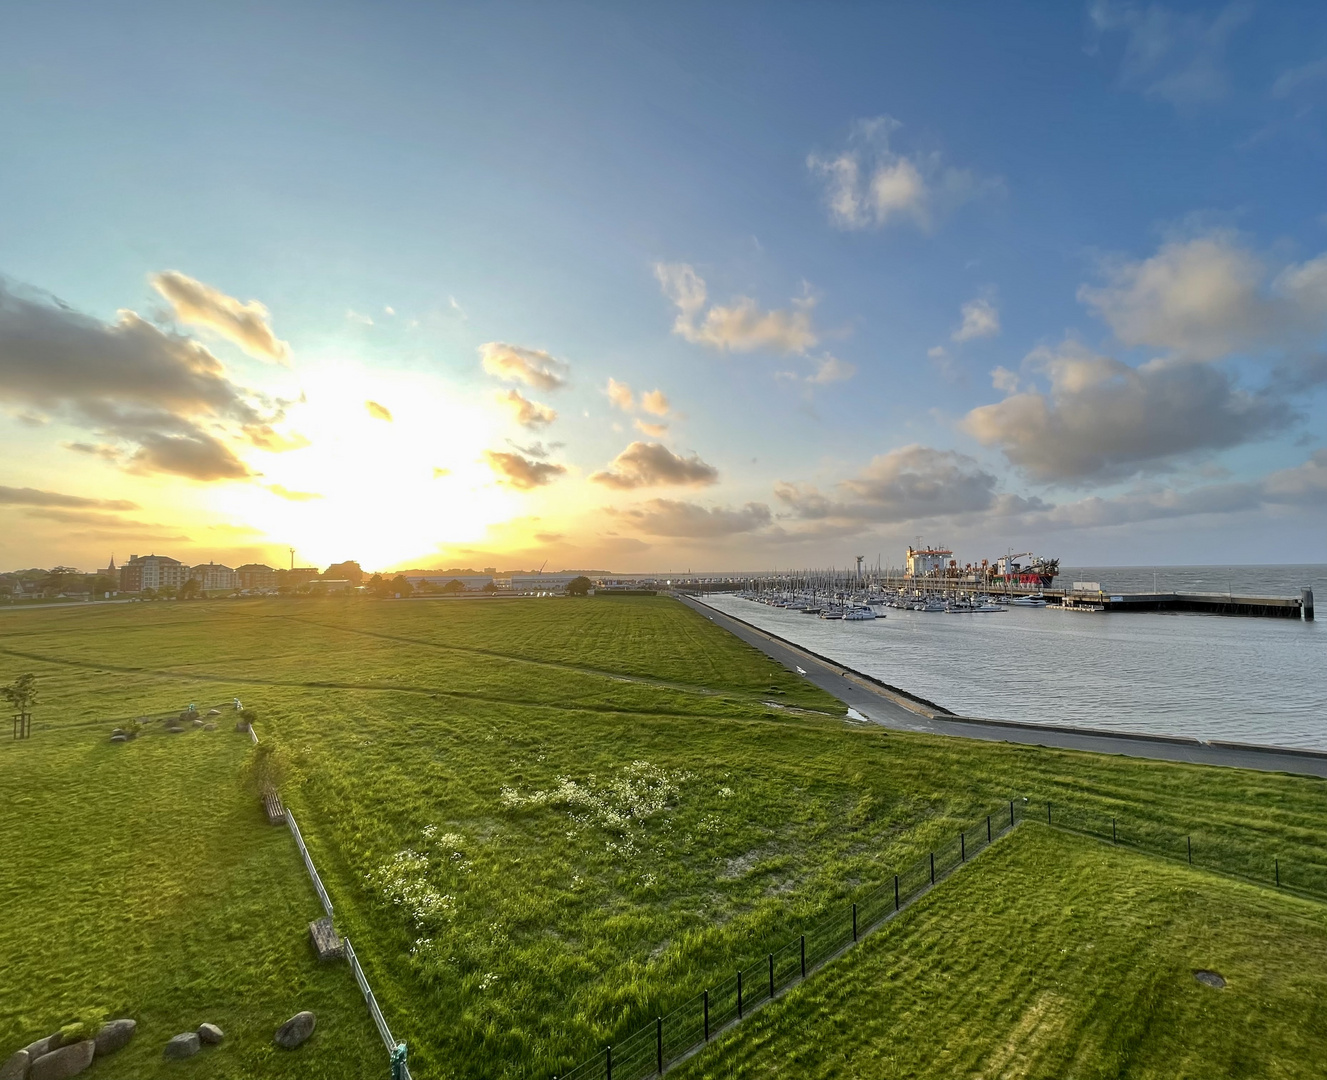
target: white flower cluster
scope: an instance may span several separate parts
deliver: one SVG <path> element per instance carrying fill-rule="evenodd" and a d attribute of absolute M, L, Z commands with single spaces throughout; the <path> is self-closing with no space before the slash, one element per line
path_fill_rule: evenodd
<path fill-rule="evenodd" d="M 505 787 L 500 791 L 500 801 L 507 810 L 546 806 L 565 808 L 576 821 L 592 820 L 603 827 L 620 832 L 663 811 L 678 794 L 681 786 L 690 776 L 685 773 L 671 773 L 646 761 L 635 760 L 605 785 L 599 787 L 593 774 L 582 783 L 568 776 L 558 776 L 556 787 L 522 796 L 516 789 Z"/>
<path fill-rule="evenodd" d="M 427 856 L 412 849 L 401 850 L 388 862 L 369 875 L 370 882 L 390 902 L 401 907 L 417 929 L 423 930 L 453 910 L 455 901 L 452 895 L 441 893 L 428 882 L 429 861 Z"/>

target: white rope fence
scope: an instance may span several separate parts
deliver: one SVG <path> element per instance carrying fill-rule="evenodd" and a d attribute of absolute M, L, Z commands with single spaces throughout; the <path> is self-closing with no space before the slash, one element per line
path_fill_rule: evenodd
<path fill-rule="evenodd" d="M 344 951 L 356 981 L 362 993 L 376 1028 L 389 1054 L 395 1054 L 398 1046 L 385 1019 L 349 939 L 343 938 Z M 333 917 L 333 905 L 314 864 L 291 810 L 287 807 L 284 811 L 286 823 L 295 841 L 313 885 L 328 917 Z M 404 1061 L 400 1063 L 400 1080 L 412 1080 L 409 1070 Z M 254 726 L 250 724 L 249 731 L 253 744 L 259 744 L 259 739 Z"/>

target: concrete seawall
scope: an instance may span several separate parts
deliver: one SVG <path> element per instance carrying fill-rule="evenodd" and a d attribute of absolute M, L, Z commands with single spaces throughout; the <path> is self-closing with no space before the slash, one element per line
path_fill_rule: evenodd
<path fill-rule="evenodd" d="M 678 594 L 678 600 L 827 692 L 866 719 L 889 728 L 937 735 L 998 741 L 1170 761 L 1290 773 L 1327 778 L 1327 752 L 1193 739 L 1180 736 L 1150 735 L 960 716 L 715 608 L 691 596 Z"/>

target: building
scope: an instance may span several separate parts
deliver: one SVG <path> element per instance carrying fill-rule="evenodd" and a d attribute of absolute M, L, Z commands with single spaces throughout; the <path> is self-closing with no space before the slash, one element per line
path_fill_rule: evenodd
<path fill-rule="evenodd" d="M 239 588 L 238 576 L 235 570 L 220 564 L 210 563 L 193 566 L 189 572 L 189 579 L 197 581 L 203 592 L 220 591 L 233 591 Z"/>
<path fill-rule="evenodd" d="M 293 567 L 288 570 L 278 571 L 278 584 L 294 587 L 314 581 L 321 577 L 321 572 L 315 567 Z"/>
<path fill-rule="evenodd" d="M 492 575 L 457 574 L 417 571 L 406 571 L 403 575 L 413 588 L 418 589 L 425 585 L 443 587 L 453 581 L 461 582 L 467 592 L 483 591 L 485 587 L 493 582 Z"/>
<path fill-rule="evenodd" d="M 120 591 L 136 593 L 150 590 L 157 592 L 167 588 L 179 588 L 188 577 L 189 571 L 179 560 L 153 554 L 148 556 L 131 555 L 129 561 L 121 566 L 119 573 Z"/>
<path fill-rule="evenodd" d="M 919 578 L 944 576 L 957 566 L 952 558 L 953 550 L 934 548 L 916 549 L 909 547 L 907 551 L 907 563 L 906 576 Z"/>
<path fill-rule="evenodd" d="M 564 593 L 569 582 L 580 577 L 587 577 L 592 581 L 603 575 L 604 571 L 577 571 L 573 570 L 554 573 L 519 573 L 513 572 L 510 576 L 510 587 L 512 592 L 521 593 Z"/>
<path fill-rule="evenodd" d="M 238 588 L 247 591 L 262 591 L 276 589 L 278 584 L 277 570 L 263 564 L 255 564 L 251 563 L 242 565 L 236 568 L 235 573 L 238 579 Z"/>
<path fill-rule="evenodd" d="M 110 558 L 107 568 L 97 571 L 95 576 L 107 578 L 111 583 L 111 590 L 118 590 L 120 586 L 119 584 L 120 574 L 114 563 L 113 554 Z"/>

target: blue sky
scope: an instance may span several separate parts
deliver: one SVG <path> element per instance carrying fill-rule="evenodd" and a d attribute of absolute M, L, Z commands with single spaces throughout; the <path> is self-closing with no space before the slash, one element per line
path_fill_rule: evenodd
<path fill-rule="evenodd" d="M 1327 559 L 1327 453 L 1323 453 L 1327 271 L 1327 11 L 1311 5 L 1095 5 L 692 5 L 257 6 L 39 5 L 10 14 L 0 52 L 0 276 L 1 563 L 95 565 L 113 549 L 275 561 L 290 543 L 311 560 L 358 557 L 367 565 L 554 564 L 630 569 L 847 563 L 859 551 L 895 562 L 917 535 L 977 558 L 1033 548 L 1078 564 Z M 166 396 L 160 385 L 198 359 L 186 346 L 206 350 L 210 389 Z M 496 401 L 512 391 L 558 414 L 545 422 Z M 122 364 L 121 393 L 98 382 Z"/>

